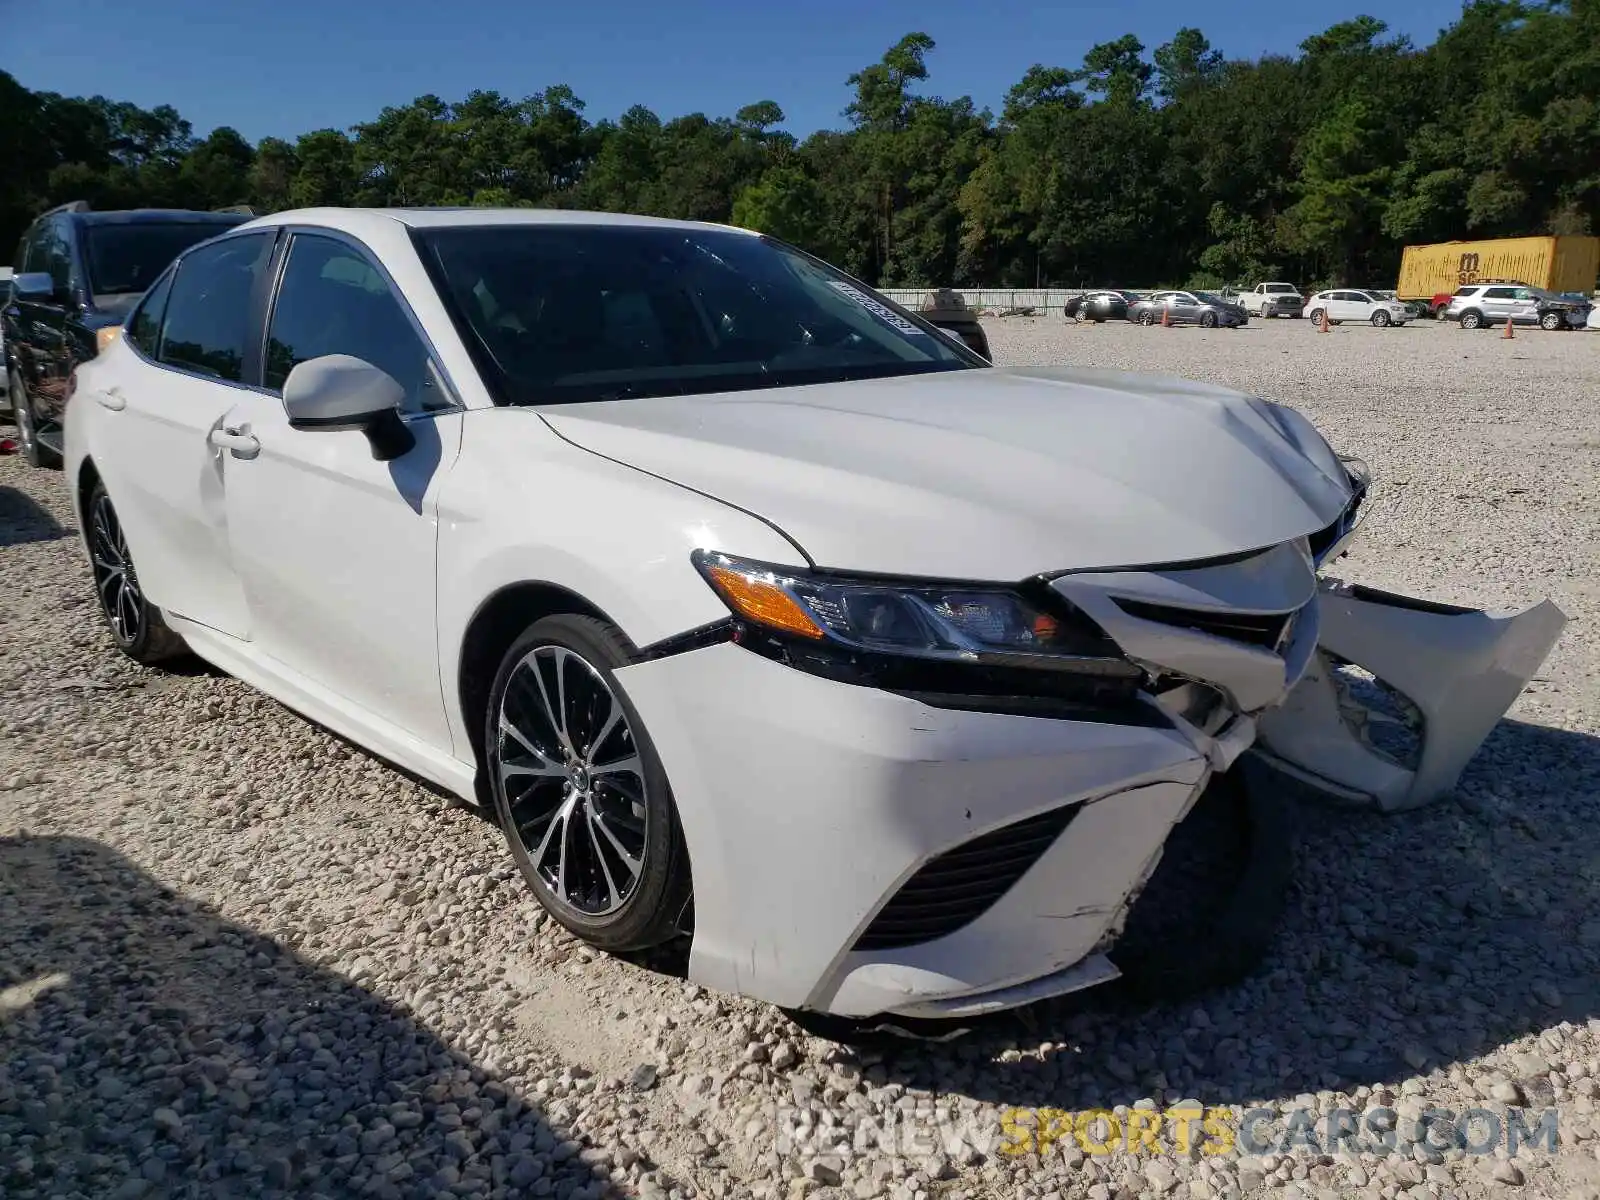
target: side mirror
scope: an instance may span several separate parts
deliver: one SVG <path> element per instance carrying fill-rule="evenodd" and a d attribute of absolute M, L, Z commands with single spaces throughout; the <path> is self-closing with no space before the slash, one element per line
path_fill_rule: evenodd
<path fill-rule="evenodd" d="M 32 302 L 50 302 L 57 299 L 57 289 L 52 275 L 42 272 L 27 272 L 13 275 L 12 291 L 14 300 Z"/>
<path fill-rule="evenodd" d="M 404 389 L 392 376 L 364 360 L 349 355 L 335 354 L 302 361 L 291 370 L 283 385 L 283 401 L 291 428 L 306 431 L 361 431 L 368 439 L 374 459 L 388 462 L 406 453 L 415 443 L 415 437 L 400 416 L 399 407 L 405 396 Z"/>

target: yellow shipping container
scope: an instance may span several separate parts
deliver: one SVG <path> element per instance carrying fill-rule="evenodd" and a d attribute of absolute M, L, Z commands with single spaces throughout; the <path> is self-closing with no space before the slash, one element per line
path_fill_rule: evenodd
<path fill-rule="evenodd" d="M 1404 247 L 1397 292 L 1399 299 L 1427 301 L 1436 295 L 1452 293 L 1459 287 L 1494 279 L 1513 280 L 1555 292 L 1580 292 L 1588 296 L 1595 288 L 1600 271 L 1600 236 L 1541 236 L 1473 241 L 1462 241 Z"/>

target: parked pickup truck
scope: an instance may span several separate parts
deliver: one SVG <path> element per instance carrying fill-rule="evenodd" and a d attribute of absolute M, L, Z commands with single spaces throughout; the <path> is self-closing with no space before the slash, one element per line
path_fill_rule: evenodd
<path fill-rule="evenodd" d="M 1275 316 L 1283 316 L 1299 319 L 1302 315 L 1305 299 L 1292 284 L 1280 282 L 1266 282 L 1257 284 L 1251 291 L 1243 293 L 1238 297 L 1238 302 L 1250 313 L 1263 319 Z"/>

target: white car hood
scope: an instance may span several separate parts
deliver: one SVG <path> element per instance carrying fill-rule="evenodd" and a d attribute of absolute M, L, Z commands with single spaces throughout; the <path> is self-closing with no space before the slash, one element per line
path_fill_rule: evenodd
<path fill-rule="evenodd" d="M 705 395 L 546 406 L 538 410 L 558 433 L 582 447 L 734 504 L 778 526 L 821 567 L 913 576 L 1011 581 L 1050 571 L 1187 562 L 1257 549 L 1319 530 L 1337 518 L 1351 495 L 1348 478 L 1327 444 L 1303 417 L 1218 387 L 1184 380 L 1081 369 L 976 369 L 878 380 Z"/>

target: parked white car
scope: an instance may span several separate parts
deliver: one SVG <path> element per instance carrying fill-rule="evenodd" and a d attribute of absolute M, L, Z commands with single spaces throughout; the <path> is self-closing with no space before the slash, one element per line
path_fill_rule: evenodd
<path fill-rule="evenodd" d="M 1411 320 L 1413 313 L 1405 304 L 1394 298 L 1386 298 L 1364 290 L 1339 289 L 1315 293 L 1306 302 L 1305 309 L 1307 317 L 1314 322 L 1319 322 L 1324 311 L 1332 324 L 1348 321 L 1364 321 L 1378 327 L 1402 326 Z"/>
<path fill-rule="evenodd" d="M 1367 478 L 1294 410 L 1205 384 L 1070 368 L 998 370 L 937 329 L 820 262 L 745 230 L 605 214 L 466 210 L 288 212 L 250 222 L 182 254 L 73 384 L 65 418 L 65 467 L 103 614 L 118 647 L 141 663 L 187 648 L 376 753 L 497 814 L 524 879 L 555 918 L 597 947 L 631 949 L 690 934 L 689 977 L 795 1009 L 847 1016 L 968 1016 L 1115 978 L 1119 929 L 1176 821 L 1252 744 L 1307 781 L 1387 809 L 1419 804 L 1446 789 L 1553 644 L 1563 619 L 1548 603 L 1506 620 L 1318 580 L 1360 519 Z M 1394 761 L 1342 722 L 1335 664 L 1348 658 L 1397 683 L 1426 718 L 1419 759 Z"/>
<path fill-rule="evenodd" d="M 1256 285 L 1251 291 L 1240 294 L 1236 299 L 1250 314 L 1264 319 L 1275 316 L 1288 317 L 1298 319 L 1302 314 L 1305 303 L 1304 297 L 1293 284 L 1278 282 L 1263 282 Z"/>

